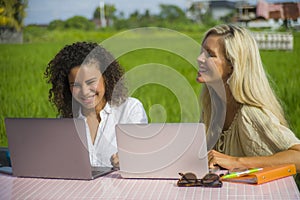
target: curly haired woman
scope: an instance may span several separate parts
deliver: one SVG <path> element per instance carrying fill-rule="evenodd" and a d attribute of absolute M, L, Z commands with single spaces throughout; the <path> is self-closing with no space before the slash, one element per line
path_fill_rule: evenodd
<path fill-rule="evenodd" d="M 90 156 L 91 165 L 109 167 L 118 165 L 115 129 L 115 125 L 119 123 L 147 123 L 147 117 L 143 106 L 139 100 L 127 96 L 127 88 L 125 87 L 123 79 L 124 71 L 120 65 L 108 51 L 98 44 L 89 42 L 78 42 L 66 46 L 49 62 L 45 72 L 46 81 L 52 85 L 49 91 L 49 101 L 53 103 L 56 107 L 60 116 L 67 118 L 80 118 L 84 119 L 87 125 L 87 139 Z"/>
<path fill-rule="evenodd" d="M 208 145 L 211 150 L 208 155 L 209 163 L 210 168 L 216 165 L 229 169 L 242 168 L 264 167 L 290 163 L 295 163 L 298 173 L 300 170 L 300 141 L 288 127 L 282 108 L 269 84 L 267 77 L 264 70 L 257 45 L 252 35 L 247 29 L 233 25 L 219 25 L 210 29 L 204 37 L 202 44 L 202 51 L 198 58 L 199 69 L 197 80 L 200 83 L 205 83 L 202 92 L 202 97 L 201 101 L 203 109 L 202 120 L 207 126 Z M 224 121 L 219 117 L 224 115 Z M 218 87 L 219 82 L 222 87 Z"/>

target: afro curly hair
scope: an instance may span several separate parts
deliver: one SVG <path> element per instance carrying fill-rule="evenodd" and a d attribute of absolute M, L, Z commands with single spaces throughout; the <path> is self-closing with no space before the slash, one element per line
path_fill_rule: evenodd
<path fill-rule="evenodd" d="M 79 107 L 80 107 L 79 103 L 73 100 L 68 79 L 68 76 L 72 68 L 93 62 L 97 63 L 101 73 L 104 78 L 105 86 L 105 92 L 104 97 L 109 104 L 113 106 L 118 106 L 126 100 L 128 91 L 123 81 L 124 70 L 112 55 L 112 54 L 100 45 L 90 42 L 76 42 L 61 49 L 57 54 L 48 64 L 44 74 L 47 82 L 53 86 L 49 90 L 49 101 L 55 105 L 58 111 L 58 115 L 67 118 L 77 117 Z"/>

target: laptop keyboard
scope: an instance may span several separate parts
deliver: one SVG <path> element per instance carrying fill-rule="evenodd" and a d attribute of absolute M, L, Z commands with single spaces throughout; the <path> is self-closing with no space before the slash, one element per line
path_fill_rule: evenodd
<path fill-rule="evenodd" d="M 92 167 L 92 176 L 95 177 L 102 176 L 114 171 L 114 169 L 110 167 Z"/>

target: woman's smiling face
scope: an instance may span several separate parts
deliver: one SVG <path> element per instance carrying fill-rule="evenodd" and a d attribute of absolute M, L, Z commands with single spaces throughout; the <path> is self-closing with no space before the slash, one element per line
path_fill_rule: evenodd
<path fill-rule="evenodd" d="M 69 83 L 71 92 L 75 100 L 81 104 L 83 108 L 88 110 L 98 108 L 102 109 L 105 106 L 106 100 L 104 96 L 105 92 L 105 85 L 104 78 L 98 68 L 97 63 L 90 63 L 90 64 L 79 66 L 72 68 L 68 76 Z"/>
<path fill-rule="evenodd" d="M 211 82 L 223 79 L 223 82 L 227 81 L 227 80 L 230 76 L 232 72 L 232 68 L 230 63 L 227 60 L 225 56 L 225 52 L 224 45 L 222 39 L 222 37 L 217 35 L 211 34 L 205 40 L 202 45 L 201 53 L 200 54 L 197 59 L 199 68 L 197 79 L 199 83 Z"/>

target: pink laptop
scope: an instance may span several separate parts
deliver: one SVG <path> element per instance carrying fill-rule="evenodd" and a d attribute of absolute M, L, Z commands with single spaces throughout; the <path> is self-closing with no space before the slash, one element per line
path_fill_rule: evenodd
<path fill-rule="evenodd" d="M 13 176 L 23 177 L 46 178 L 77 179 L 86 180 L 90 180 L 100 176 L 104 175 L 113 171 L 111 168 L 103 167 L 91 167 L 89 157 L 89 153 L 87 148 L 87 144 L 85 128 L 85 122 L 82 120 L 77 120 L 69 118 L 6 118 L 5 120 L 6 132 L 8 140 L 8 146 L 11 160 Z"/>
<path fill-rule="evenodd" d="M 177 173 L 194 172 L 199 178 L 204 176 L 208 171 L 207 149 L 205 131 L 205 126 L 201 123 L 151 123 L 149 124 L 120 124 L 116 125 L 116 131 L 120 169 L 120 173 L 123 178 L 148 178 L 171 179 L 177 179 L 180 177 Z"/>

